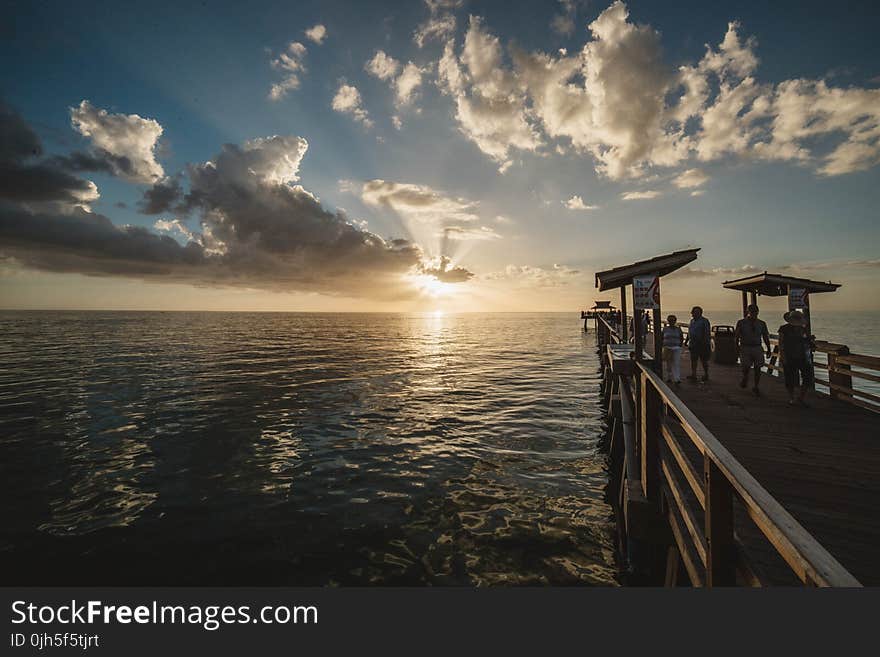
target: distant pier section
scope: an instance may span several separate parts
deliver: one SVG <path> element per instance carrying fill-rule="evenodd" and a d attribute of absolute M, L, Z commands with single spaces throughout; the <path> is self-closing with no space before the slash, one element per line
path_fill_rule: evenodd
<path fill-rule="evenodd" d="M 880 381 L 880 357 L 850 353 L 846 346 L 817 340 L 816 382 L 824 389 L 813 396 L 811 408 L 791 407 L 780 376 L 763 376 L 761 398 L 741 388 L 735 348 L 716 348 L 708 382 L 685 382 L 674 388 L 664 383 L 658 332 L 662 328 L 659 279 L 696 259 L 699 249 L 688 249 L 596 273 L 596 286 L 600 292 L 620 290 L 620 309 L 605 300 L 580 315 L 596 331 L 603 377 L 603 401 L 608 415 L 607 448 L 611 474 L 611 491 L 618 518 L 620 552 L 625 556 L 630 583 L 675 586 L 793 585 L 851 587 L 880 585 L 880 397 L 872 391 Z M 809 320 L 809 296 L 838 289 L 839 285 L 766 273 L 723 283 L 725 288 L 741 292 L 744 307 L 761 296 L 790 296 Z M 765 373 L 778 373 L 776 339 Z M 653 314 L 653 332 L 646 331 L 645 311 Z M 686 348 L 682 360 L 682 372 L 691 370 Z M 719 347 L 732 335 L 714 334 Z"/>

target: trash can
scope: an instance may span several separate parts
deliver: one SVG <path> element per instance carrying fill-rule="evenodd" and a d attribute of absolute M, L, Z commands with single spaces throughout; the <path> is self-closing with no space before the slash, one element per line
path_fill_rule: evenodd
<path fill-rule="evenodd" d="M 714 352 L 714 361 L 719 364 L 736 364 L 737 360 L 737 353 L 735 340 L 734 327 L 723 325 L 719 325 L 712 328 L 712 333 L 715 347 Z"/>

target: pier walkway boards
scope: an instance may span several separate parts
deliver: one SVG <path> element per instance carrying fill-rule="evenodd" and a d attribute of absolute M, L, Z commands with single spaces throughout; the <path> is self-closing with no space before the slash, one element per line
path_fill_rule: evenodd
<path fill-rule="evenodd" d="M 813 396 L 809 401 L 811 408 L 790 407 L 784 384 L 778 377 L 764 376 L 761 382 L 762 398 L 755 397 L 749 389 L 739 388 L 740 367 L 712 364 L 709 383 L 683 382 L 674 392 L 731 453 L 784 508 L 864 586 L 880 586 L 880 414 L 824 395 Z M 771 581 L 784 582 L 791 578 L 771 550 L 762 549 L 763 543 L 747 522 L 736 523 L 746 546 L 752 545 L 751 563 Z M 689 371 L 690 365 L 687 354 L 683 356 L 682 371 Z"/>

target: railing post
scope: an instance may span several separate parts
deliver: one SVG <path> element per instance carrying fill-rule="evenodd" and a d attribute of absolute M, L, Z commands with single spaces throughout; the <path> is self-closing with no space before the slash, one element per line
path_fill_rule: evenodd
<path fill-rule="evenodd" d="M 734 531 L 732 488 L 726 478 L 709 456 L 704 455 L 705 494 L 705 534 L 707 546 L 706 579 L 707 586 L 732 586 L 736 584 L 736 555 L 733 535 Z"/>
<path fill-rule="evenodd" d="M 660 411 L 661 403 L 659 393 L 648 379 L 644 372 L 640 372 L 640 406 L 639 421 L 641 453 L 641 478 L 645 498 L 654 503 L 659 503 L 660 493 L 659 447 L 660 423 Z"/>
<path fill-rule="evenodd" d="M 837 362 L 837 357 L 849 355 L 849 347 L 843 346 L 838 348 L 835 352 L 829 352 L 827 356 L 829 383 L 852 389 L 852 376 L 846 372 L 851 370 L 851 366 L 847 364 L 841 364 Z M 846 400 L 851 399 L 852 395 L 836 390 L 833 388 L 829 388 L 829 394 L 831 398 Z"/>

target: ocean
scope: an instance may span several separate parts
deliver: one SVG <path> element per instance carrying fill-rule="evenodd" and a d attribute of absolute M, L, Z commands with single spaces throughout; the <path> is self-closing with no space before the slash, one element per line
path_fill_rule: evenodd
<path fill-rule="evenodd" d="M 155 585 L 613 585 L 619 582 L 612 509 L 606 500 L 607 471 L 600 443 L 605 426 L 598 402 L 600 377 L 593 333 L 584 334 L 576 314 L 299 314 L 3 311 L 0 317 L 0 482 L 6 511 L 0 534 L 6 584 Z"/>

